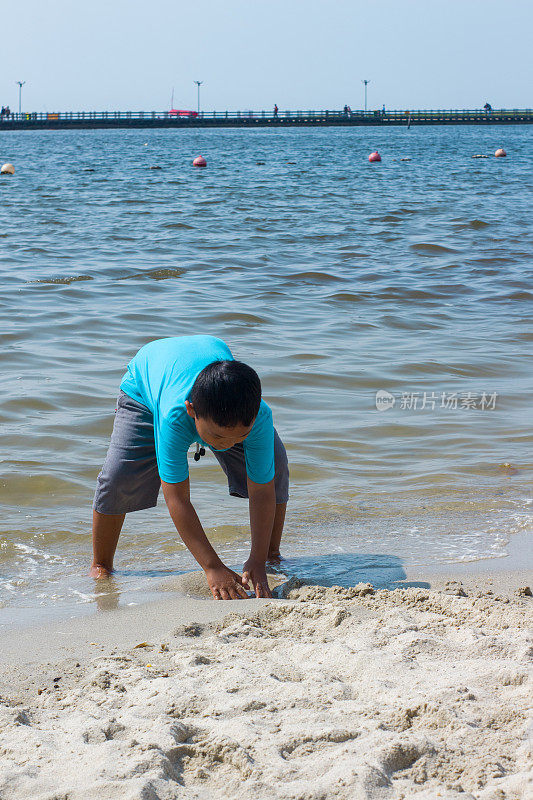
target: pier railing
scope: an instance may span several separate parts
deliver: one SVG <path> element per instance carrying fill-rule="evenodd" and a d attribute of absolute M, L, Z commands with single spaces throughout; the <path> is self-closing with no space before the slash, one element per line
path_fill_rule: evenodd
<path fill-rule="evenodd" d="M 206 111 L 196 112 L 191 110 L 157 111 L 60 111 L 9 113 L 0 115 L 0 126 L 7 128 L 57 127 L 130 127 L 213 126 L 294 125 L 343 125 L 468 124 L 533 123 L 533 109 L 527 109 L 443 109 L 419 110 L 326 110 L 280 110 L 276 113 L 264 110 L 222 111 Z"/>

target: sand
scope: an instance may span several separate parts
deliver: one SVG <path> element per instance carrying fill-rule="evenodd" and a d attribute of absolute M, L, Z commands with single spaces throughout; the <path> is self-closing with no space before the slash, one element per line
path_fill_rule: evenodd
<path fill-rule="evenodd" d="M 6 635 L 0 642 L 0 800 L 154 800 L 249 797 L 273 800 L 443 798 L 447 799 L 514 800 L 533 797 L 531 686 L 533 647 L 530 628 L 533 602 L 521 580 L 478 580 L 436 581 L 436 587 L 375 590 L 368 584 L 349 589 L 304 586 L 290 580 L 276 600 L 217 603 L 205 599 L 169 597 L 146 608 L 112 612 L 17 635 L 18 649 Z"/>

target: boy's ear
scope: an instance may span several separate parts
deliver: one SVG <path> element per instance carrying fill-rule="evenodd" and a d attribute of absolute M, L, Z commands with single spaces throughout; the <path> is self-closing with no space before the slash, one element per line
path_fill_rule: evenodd
<path fill-rule="evenodd" d="M 193 418 L 196 418 L 196 416 L 193 405 L 187 400 L 185 400 L 185 404 L 188 415 Z"/>

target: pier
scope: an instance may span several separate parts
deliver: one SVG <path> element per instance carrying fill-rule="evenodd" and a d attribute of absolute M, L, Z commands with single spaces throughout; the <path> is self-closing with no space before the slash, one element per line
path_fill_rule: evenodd
<path fill-rule="evenodd" d="M 452 110 L 406 110 L 346 111 L 338 110 L 280 111 L 276 114 L 270 111 L 203 111 L 198 113 L 193 111 L 92 111 L 70 112 L 33 112 L 11 113 L 0 118 L 0 131 L 12 130 L 118 128 L 169 128 L 178 129 L 201 128 L 279 128 L 283 127 L 372 126 L 471 125 L 533 124 L 533 109 L 495 109 L 488 112 L 482 109 Z"/>

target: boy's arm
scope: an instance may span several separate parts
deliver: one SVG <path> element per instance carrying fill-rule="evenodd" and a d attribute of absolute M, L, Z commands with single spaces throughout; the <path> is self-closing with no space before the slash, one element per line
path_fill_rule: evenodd
<path fill-rule="evenodd" d="M 215 599 L 233 599 L 248 598 L 244 588 L 248 588 L 246 582 L 237 574 L 224 565 L 209 542 L 190 499 L 189 478 L 179 483 L 172 484 L 162 481 L 162 490 L 172 519 L 180 536 L 184 543 L 205 572 L 209 586 Z"/>
<path fill-rule="evenodd" d="M 251 551 L 250 556 L 243 569 L 243 582 L 248 583 L 251 579 L 257 597 L 271 597 L 266 574 L 266 568 L 265 564 L 268 554 L 276 509 L 276 501 L 274 479 L 265 484 L 256 483 L 247 478 L 247 483 L 249 498 L 249 505 L 251 536 Z"/>

